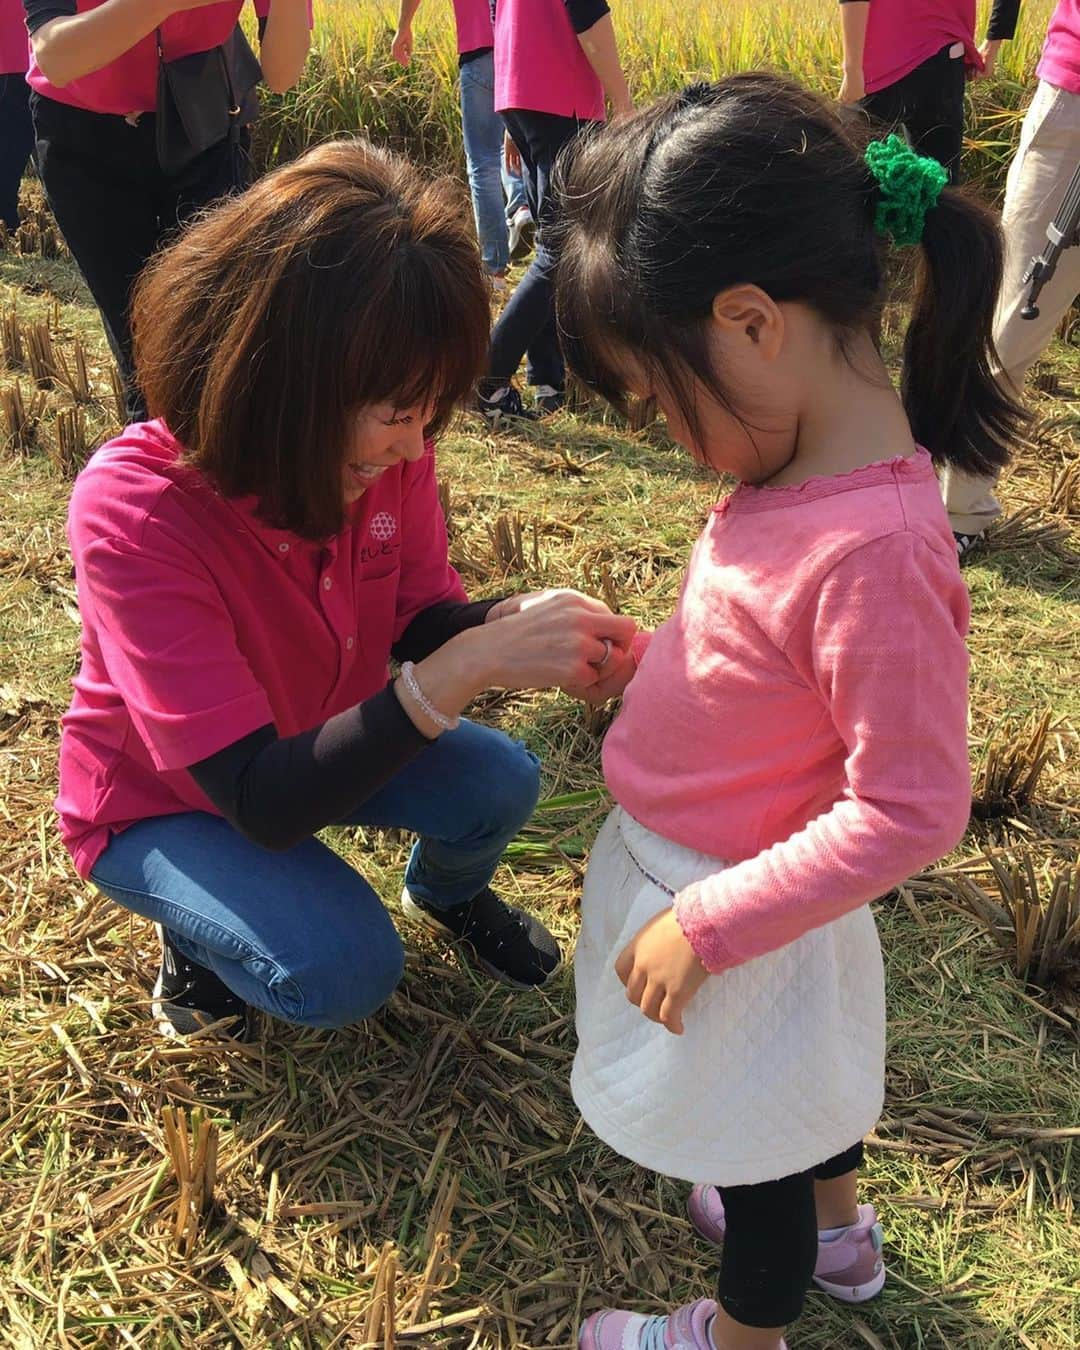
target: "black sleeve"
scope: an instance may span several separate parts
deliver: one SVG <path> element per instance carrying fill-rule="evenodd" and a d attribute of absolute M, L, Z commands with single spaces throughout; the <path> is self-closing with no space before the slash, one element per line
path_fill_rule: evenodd
<path fill-rule="evenodd" d="M 1019 14 L 1020 0 L 994 0 L 988 23 L 987 36 L 988 40 L 1008 40 L 1014 36 Z"/>
<path fill-rule="evenodd" d="M 77 0 L 23 0 L 27 29 L 32 34 L 48 22 L 59 17 L 74 16 L 77 12 Z"/>
<path fill-rule="evenodd" d="M 488 613 L 502 597 L 482 601 L 466 602 L 447 601 L 429 607 L 416 615 L 392 649 L 392 654 L 397 661 L 421 661 L 461 632 L 484 623 Z"/>
<path fill-rule="evenodd" d="M 605 0 L 564 0 L 572 24 L 576 33 L 580 34 L 585 32 L 593 26 L 597 21 L 610 12 L 609 6 Z"/>
<path fill-rule="evenodd" d="M 188 768 L 192 778 L 228 822 L 251 841 L 274 852 L 289 849 L 327 825 L 339 821 L 369 798 L 432 742 L 417 730 L 402 708 L 390 685 L 364 702 L 299 735 L 280 739 L 272 725 L 265 726 Z"/>

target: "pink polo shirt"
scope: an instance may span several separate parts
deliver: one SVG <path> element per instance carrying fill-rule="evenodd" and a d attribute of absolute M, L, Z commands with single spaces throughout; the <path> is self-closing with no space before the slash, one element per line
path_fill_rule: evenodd
<path fill-rule="evenodd" d="M 1074 94 L 1080 94 L 1080 0 L 1059 0 L 1051 18 L 1037 73 L 1040 79 Z"/>
<path fill-rule="evenodd" d="M 0 74 L 26 74 L 29 62 L 29 46 L 22 0 L 0 0 Z"/>
<path fill-rule="evenodd" d="M 41 94 L 61 103 L 100 113 L 124 115 L 155 110 L 159 63 L 155 36 L 152 32 L 108 65 L 60 88 L 51 85 L 32 59 L 28 78 L 31 86 Z M 166 59 L 175 59 L 221 45 L 234 29 L 243 9 L 243 0 L 224 0 L 217 4 L 175 14 L 162 25 L 163 48 Z M 253 0 L 255 12 L 260 19 L 269 15 L 271 0 Z M 83 13 L 96 8 L 106 0 L 77 0 L 77 13 Z"/>
<path fill-rule="evenodd" d="M 388 469 L 351 509 L 347 528 L 326 542 L 314 543 L 260 522 L 250 499 L 224 499 L 201 474 L 179 462 L 180 447 L 161 421 L 133 425 L 97 452 L 75 482 L 67 529 L 75 565 L 82 627 L 80 666 L 62 732 L 58 810 L 62 835 L 81 876 L 87 876 L 113 834 L 144 818 L 195 810 L 216 813 L 185 769 L 271 721 L 283 738 L 303 731 L 371 696 L 386 684 L 391 646 L 419 611 L 441 601 L 466 599 L 460 579 L 448 562 L 446 532 L 436 488 L 434 447 L 419 461 Z"/>
<path fill-rule="evenodd" d="M 457 35 L 457 47 L 459 54 L 493 46 L 493 34 L 491 16 L 490 0 L 453 0 Z"/>
<path fill-rule="evenodd" d="M 863 62 L 865 89 L 868 94 L 894 84 L 947 45 L 962 41 L 965 50 L 964 59 L 967 64 L 981 69 L 983 64 L 974 40 L 976 17 L 976 0 L 872 0 L 869 7 Z"/>
<path fill-rule="evenodd" d="M 877 897 L 953 848 L 965 830 L 971 801 L 967 739 L 968 599 L 930 456 L 919 453 L 791 487 L 741 487 L 714 509 L 694 549 L 675 614 L 651 637 L 603 748 L 604 773 L 615 800 L 650 830 L 733 864 L 678 894 L 674 909 L 686 935 L 705 965 L 714 973 L 759 956 Z"/>
<path fill-rule="evenodd" d="M 549 113 L 586 120 L 603 121 L 606 114 L 603 88 L 582 49 L 563 0 L 498 0 L 495 23 L 495 111 L 514 109 Z"/>

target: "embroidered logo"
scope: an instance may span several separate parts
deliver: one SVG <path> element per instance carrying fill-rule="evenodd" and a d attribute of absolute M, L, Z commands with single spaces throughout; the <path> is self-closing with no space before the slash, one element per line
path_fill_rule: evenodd
<path fill-rule="evenodd" d="M 397 532 L 397 522 L 394 516 L 386 511 L 379 511 L 372 517 L 369 527 L 369 532 L 374 539 L 383 542 L 388 541 Z"/>

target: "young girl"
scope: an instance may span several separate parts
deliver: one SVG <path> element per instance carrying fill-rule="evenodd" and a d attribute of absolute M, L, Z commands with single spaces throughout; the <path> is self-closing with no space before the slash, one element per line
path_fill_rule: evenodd
<path fill-rule="evenodd" d="M 870 1297 L 884 1282 L 875 1212 L 856 1202 L 856 1164 L 883 1101 L 884 995 L 881 956 L 868 902 L 956 845 L 969 815 L 966 697 L 968 604 L 930 453 L 964 465 L 1001 463 L 1017 410 L 989 376 L 990 323 L 1001 266 L 999 235 L 988 212 L 943 184 L 946 172 L 893 137 L 863 149 L 826 103 L 781 79 L 756 73 L 689 89 L 591 139 L 564 172 L 567 232 L 559 281 L 560 325 L 571 367 L 606 397 L 656 396 L 673 434 L 699 462 L 736 477 L 740 486 L 713 510 L 693 552 L 675 616 L 618 658 L 591 697 L 625 692 L 625 704 L 604 745 L 604 773 L 617 804 L 601 832 L 588 870 L 577 959 L 578 1049 L 571 1085 L 582 1114 L 602 1139 L 637 1163 L 697 1184 L 690 1212 L 704 1234 L 724 1243 L 717 1303 L 704 1298 L 667 1317 L 595 1312 L 580 1331 L 585 1350 L 777 1350 L 811 1279 L 847 1302 Z M 902 400 L 895 395 L 874 338 L 884 276 L 880 230 L 923 247 L 923 266 L 906 345 Z"/>
<path fill-rule="evenodd" d="M 903 124 L 915 149 L 938 160 L 949 170 L 952 182 L 958 182 L 964 123 L 964 92 L 969 72 L 990 74 L 1002 40 L 1013 37 L 1020 0 L 993 0 L 985 43 L 975 47 L 976 0 L 841 0 L 844 59 L 841 102 L 858 102 L 877 120 L 894 125 Z"/>

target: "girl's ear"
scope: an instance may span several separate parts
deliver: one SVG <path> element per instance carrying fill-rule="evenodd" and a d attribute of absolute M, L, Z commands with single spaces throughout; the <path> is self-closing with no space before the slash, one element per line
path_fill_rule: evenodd
<path fill-rule="evenodd" d="M 712 318 L 729 342 L 743 343 L 757 349 L 757 354 L 765 360 L 772 360 L 779 354 L 783 340 L 785 328 L 783 311 L 761 288 L 750 285 L 740 285 L 718 292 L 712 303 Z"/>

